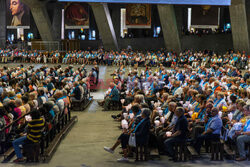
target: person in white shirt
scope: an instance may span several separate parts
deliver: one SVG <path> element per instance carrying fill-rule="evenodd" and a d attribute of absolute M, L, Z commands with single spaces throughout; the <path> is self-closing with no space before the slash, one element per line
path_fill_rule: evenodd
<path fill-rule="evenodd" d="M 174 89 L 172 90 L 173 96 L 178 97 L 176 98 L 181 98 L 181 96 L 183 92 L 183 90 L 181 86 L 180 85 L 180 81 L 175 81 L 174 84 Z"/>

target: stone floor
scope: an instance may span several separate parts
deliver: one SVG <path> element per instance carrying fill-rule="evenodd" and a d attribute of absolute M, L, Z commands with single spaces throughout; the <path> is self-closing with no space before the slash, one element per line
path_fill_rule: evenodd
<path fill-rule="evenodd" d="M 62 141 L 51 160 L 47 163 L 18 165 L 13 163 L 1 164 L 0 163 L 0 167 L 5 167 L 26 166 L 33 167 L 31 166 L 46 167 L 124 167 L 131 166 L 142 167 L 146 166 L 151 167 L 159 167 L 174 166 L 185 167 L 214 166 L 233 167 L 237 167 L 250 166 L 250 161 L 241 162 L 241 163 L 226 160 L 222 162 L 221 161 L 217 162 L 211 161 L 210 162 L 209 157 L 205 156 L 201 160 L 191 161 L 180 163 L 176 163 L 169 161 L 167 157 L 162 156 L 160 160 L 156 160 L 147 162 L 139 163 L 135 163 L 133 159 L 127 163 L 119 163 L 115 161 L 122 156 L 119 153 L 120 149 L 116 150 L 115 154 L 111 154 L 104 151 L 103 148 L 105 146 L 111 146 L 115 141 L 121 132 L 118 128 L 119 123 L 113 121 L 109 115 L 119 113 L 115 111 L 109 112 L 102 112 L 100 108 L 97 103 L 97 99 L 102 99 L 104 94 L 104 90 L 100 90 L 92 94 L 94 96 L 94 100 L 86 110 L 82 112 L 74 112 L 73 115 L 78 115 L 78 120 L 74 126 Z M 110 78 L 110 74 L 118 67 L 112 67 L 100 66 L 100 79 L 106 80 L 106 79 Z M 11 64 L 7 66 L 16 66 L 16 64 Z M 86 67 L 90 69 L 91 65 Z"/>

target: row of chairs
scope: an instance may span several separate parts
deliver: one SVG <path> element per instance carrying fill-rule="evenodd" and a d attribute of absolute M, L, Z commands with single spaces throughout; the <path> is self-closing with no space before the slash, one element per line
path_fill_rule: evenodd
<path fill-rule="evenodd" d="M 25 160 L 28 162 L 39 162 L 40 157 L 44 162 L 49 156 L 50 158 L 53 147 L 54 148 L 55 144 L 58 144 L 54 141 L 58 140 L 58 136 L 69 123 L 72 119 L 70 110 L 68 110 L 68 114 L 66 114 L 62 113 L 58 118 L 57 120 L 53 120 L 50 127 L 47 128 L 47 129 L 43 134 L 40 142 L 38 143 L 29 143 L 25 144 L 23 149 L 24 155 L 27 159 Z"/>
<path fill-rule="evenodd" d="M 80 100 L 72 100 L 71 105 L 71 109 L 74 111 L 83 111 L 92 99 L 92 96 L 90 96 L 90 90 L 86 88 L 84 88 L 84 92 L 83 90 L 81 96 Z"/>
<path fill-rule="evenodd" d="M 231 160 L 235 158 L 236 150 L 232 155 L 232 152 L 228 152 L 227 149 L 227 147 L 223 140 L 217 140 L 215 141 L 205 141 L 205 147 L 206 153 L 210 153 L 211 157 L 210 156 L 210 160 L 214 161 L 223 161 L 224 159 L 225 154 L 227 154 L 229 156 L 231 156 Z M 185 161 L 188 159 L 192 160 L 200 155 L 198 155 L 198 154 L 192 146 L 190 146 L 188 142 L 177 142 L 174 147 L 175 153 L 175 155 L 174 160 L 179 161 Z M 249 142 L 246 146 L 246 148 L 248 151 L 248 159 L 250 162 L 250 144 Z"/>
<path fill-rule="evenodd" d="M 23 145 L 23 153 L 26 158 L 27 162 L 38 162 L 41 157 L 44 161 L 48 156 L 48 152 L 50 152 L 49 150 L 56 148 L 53 145 L 56 143 L 54 142 L 56 139 L 58 134 L 62 133 L 63 129 L 68 126 L 69 126 L 69 123 L 73 120 L 77 118 L 75 117 L 71 118 L 71 113 L 69 109 L 67 114 L 64 114 L 64 112 L 59 113 L 58 117 L 57 117 L 50 123 L 46 127 L 43 132 L 42 135 L 41 139 L 39 143 L 27 143 Z M 11 144 L 11 143 L 14 139 L 14 137 L 11 141 L 10 138 L 6 138 L 5 146 L 6 146 L 3 154 L 2 155 L 4 158 L 3 162 L 8 162 L 14 155 L 14 150 Z M 14 126 L 14 124 L 12 125 L 8 125 L 7 128 L 10 126 Z M 17 120 L 22 119 L 22 117 Z"/>
<path fill-rule="evenodd" d="M 213 161 L 222 161 L 224 160 L 224 156 L 231 156 L 231 159 L 234 159 L 236 152 L 232 153 L 227 151 L 227 145 L 221 140 L 218 140 L 214 141 L 205 141 L 205 147 L 206 153 L 210 153 L 210 160 Z M 194 160 L 195 158 L 200 157 L 200 156 L 190 144 L 187 140 L 186 142 L 176 142 L 174 145 L 174 152 L 175 154 L 173 158 L 174 161 L 181 161 Z M 148 160 L 150 155 L 151 156 L 152 156 L 150 150 L 149 152 L 148 146 L 137 146 L 135 151 L 136 153 L 136 161 L 141 160 L 139 161 Z M 249 142 L 246 146 L 246 148 L 248 151 L 248 159 L 250 162 L 250 144 Z"/>

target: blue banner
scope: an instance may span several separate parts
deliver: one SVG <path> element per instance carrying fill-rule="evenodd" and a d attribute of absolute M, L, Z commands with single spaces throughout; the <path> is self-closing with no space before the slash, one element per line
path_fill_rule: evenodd
<path fill-rule="evenodd" d="M 141 3 L 158 4 L 171 4 L 182 5 L 180 4 L 189 5 L 224 5 L 231 5 L 231 0 L 60 0 L 58 1 L 69 2 L 96 2 L 113 3 Z"/>

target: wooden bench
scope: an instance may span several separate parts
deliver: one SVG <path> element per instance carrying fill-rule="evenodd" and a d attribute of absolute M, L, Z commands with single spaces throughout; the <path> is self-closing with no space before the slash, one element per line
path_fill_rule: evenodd
<path fill-rule="evenodd" d="M 177 161 L 186 161 L 188 156 L 187 148 L 187 144 L 184 140 L 183 142 L 176 142 L 174 145 L 174 153 L 175 151 L 174 160 Z"/>
<path fill-rule="evenodd" d="M 154 159 L 155 158 L 160 158 L 160 156 L 159 152 L 157 148 L 153 149 L 150 149 L 150 158 Z"/>
<path fill-rule="evenodd" d="M 120 101 L 110 101 L 109 108 L 112 112 L 113 109 L 114 111 L 119 110 L 123 109 L 122 108 L 122 105 Z"/>
<path fill-rule="evenodd" d="M 193 146 L 187 146 L 188 152 L 189 150 L 190 155 L 189 159 L 192 160 L 197 157 L 199 157 L 199 155 Z"/>
<path fill-rule="evenodd" d="M 136 151 L 135 149 L 136 153 L 136 161 L 140 161 L 138 160 L 143 161 L 143 160 L 147 161 L 149 156 L 147 155 L 149 155 L 148 150 L 148 146 L 136 146 Z M 140 154 L 140 158 L 139 160 L 139 156 Z"/>
<path fill-rule="evenodd" d="M 23 145 L 23 149 L 24 155 L 27 159 L 26 158 L 26 162 L 39 162 L 40 148 L 40 143 L 27 143 Z"/>
<path fill-rule="evenodd" d="M 246 147 L 248 151 L 248 159 L 250 162 L 250 142 L 246 144 Z"/>
<path fill-rule="evenodd" d="M 76 100 L 72 101 L 71 106 L 72 110 L 77 111 L 82 111 L 87 108 L 89 104 L 93 101 L 93 96 L 91 96 L 87 97 L 81 98 L 81 100 Z"/>
<path fill-rule="evenodd" d="M 76 100 L 72 101 L 71 105 L 73 110 L 80 111 L 82 111 L 82 107 L 85 100 L 84 98 L 79 99 L 81 100 Z"/>
<path fill-rule="evenodd" d="M 10 148 L 5 152 L 4 153 L 3 155 L 4 159 L 3 161 L 8 161 L 8 158 L 9 160 L 14 153 L 14 148 L 12 147 Z"/>
<path fill-rule="evenodd" d="M 227 155 L 231 158 L 228 158 L 234 160 L 235 158 L 235 151 L 231 149 L 230 148 L 228 145 L 224 143 L 224 150 L 226 154 Z"/>
<path fill-rule="evenodd" d="M 224 153 L 224 143 L 223 143 L 220 141 L 212 141 L 211 144 L 211 160 L 219 160 L 223 161 Z"/>

